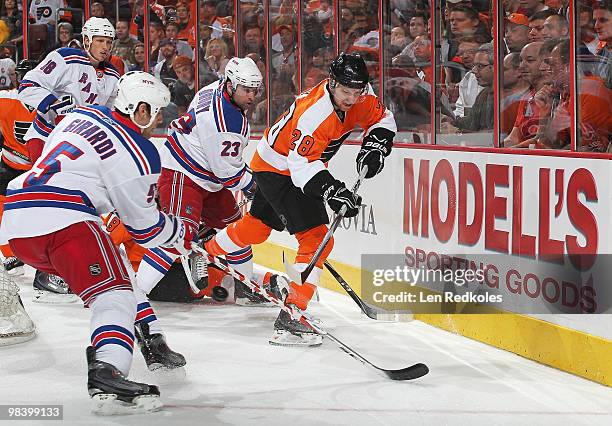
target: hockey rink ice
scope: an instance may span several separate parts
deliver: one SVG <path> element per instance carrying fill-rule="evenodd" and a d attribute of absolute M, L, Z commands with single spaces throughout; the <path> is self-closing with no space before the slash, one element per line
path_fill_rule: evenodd
<path fill-rule="evenodd" d="M 513 354 L 443 331 L 417 321 L 405 323 L 381 323 L 366 318 L 347 296 L 321 289 L 321 302 L 312 305 L 313 314 L 322 319 L 327 329 L 375 364 L 385 368 L 398 368 L 424 361 L 432 370 L 425 377 L 413 381 L 396 382 L 383 378 L 339 350 L 333 342 L 325 339 L 322 347 L 309 349 L 273 347 L 267 343 L 278 308 L 250 308 L 201 302 L 190 304 L 152 303 L 162 322 L 170 347 L 187 357 L 187 377 L 182 381 L 168 383 L 168 377 L 160 379 L 147 370 L 139 350 L 135 348 L 131 379 L 159 384 L 164 410 L 144 415 L 101 417 L 91 414 L 86 385 L 85 348 L 89 341 L 89 312 L 79 303 L 68 305 L 44 305 L 31 303 L 33 270 L 29 269 L 25 276 L 17 278 L 26 309 L 37 325 L 37 337 L 24 344 L 0 348 L 0 404 L 64 404 L 64 424 L 91 425 L 349 425 L 612 425 L 612 389 L 530 361 Z M 52 425 L 54 421 L 18 421 L 19 425 L 33 424 Z"/>

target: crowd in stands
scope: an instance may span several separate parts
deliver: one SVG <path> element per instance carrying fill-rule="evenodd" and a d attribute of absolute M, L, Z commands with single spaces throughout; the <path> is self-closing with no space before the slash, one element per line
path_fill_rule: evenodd
<path fill-rule="evenodd" d="M 500 112 L 499 127 L 503 146 L 522 148 L 567 148 L 570 142 L 572 115 L 568 0 L 504 0 L 497 3 L 505 16 L 498 33 L 503 36 L 497 45 L 502 52 L 499 64 L 495 55 L 492 2 L 488 0 L 441 0 L 437 40 L 432 41 L 431 3 L 426 0 L 385 0 L 383 11 L 375 0 L 339 0 L 337 26 L 334 20 L 334 3 L 329 0 L 290 1 L 272 0 L 266 5 L 261 0 L 158 0 L 149 2 L 148 29 L 145 25 L 143 0 L 103 0 L 90 3 L 90 15 L 109 18 L 116 27 L 116 39 L 113 44 L 113 64 L 122 71 L 148 69 L 170 87 L 173 95 L 166 122 L 183 113 L 196 89 L 222 78 L 227 61 L 238 53 L 252 58 L 267 77 L 249 116 L 252 127 L 256 129 L 274 121 L 293 101 L 299 92 L 310 89 L 327 77 L 329 65 L 337 50 L 361 53 L 368 65 L 374 91 L 383 95 L 386 104 L 394 113 L 400 129 L 431 133 L 431 106 L 433 96 L 436 110 L 436 131 L 442 134 L 492 132 L 495 121 L 495 65 L 500 77 L 501 89 L 497 96 Z M 580 26 L 574 30 L 577 50 L 577 93 L 579 149 L 601 151 L 608 150 L 612 128 L 612 57 L 611 0 L 581 0 L 574 3 Z M 78 44 L 83 17 L 81 0 L 33 0 L 28 9 L 29 50 L 41 56 L 53 49 Z M 14 57 L 22 42 L 22 3 L 15 0 L 0 0 L 0 44 L 10 47 L 0 51 L 0 57 Z M 240 41 L 236 35 L 235 2 L 240 11 Z M 379 41 L 379 16 L 382 12 L 384 42 Z M 148 64 L 145 64 L 145 30 L 149 46 Z M 196 53 L 198 57 L 197 85 L 195 79 Z M 302 7 L 298 24 L 297 4 Z"/>

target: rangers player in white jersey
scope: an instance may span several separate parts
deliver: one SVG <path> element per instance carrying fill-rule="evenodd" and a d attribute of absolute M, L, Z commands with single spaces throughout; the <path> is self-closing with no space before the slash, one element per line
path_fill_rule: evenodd
<path fill-rule="evenodd" d="M 187 113 L 172 124 L 171 131 L 160 154 L 163 168 L 158 185 L 160 204 L 164 211 L 181 217 L 192 231 L 197 232 L 201 221 L 208 228 L 221 229 L 240 218 L 240 212 L 231 191 L 243 190 L 248 199 L 252 194 L 255 186 L 252 174 L 242 159 L 243 148 L 249 143 L 250 130 L 245 111 L 252 105 L 263 78 L 256 64 L 249 58 L 235 58 L 230 60 L 226 66 L 224 79 L 206 86 L 197 93 L 189 106 Z M 137 276 L 138 286 L 148 294 L 168 271 L 180 254 L 161 248 L 149 249 L 140 264 Z M 226 255 L 227 263 L 249 277 L 253 274 L 252 253 L 250 246 Z M 236 283 L 235 290 L 236 302 L 240 304 L 262 303 L 263 299 L 249 291 L 244 284 Z"/>
<path fill-rule="evenodd" d="M 154 194 L 161 167 L 160 157 L 154 144 L 147 139 L 161 119 L 161 109 L 169 103 L 170 93 L 160 80 L 144 72 L 130 72 L 121 78 L 113 111 L 103 106 L 80 107 L 66 116 L 51 133 L 41 157 L 30 171 L 11 181 L 8 187 L 4 214 L 0 229 L 0 241 L 9 243 L 16 256 L 37 269 L 62 276 L 70 287 L 91 309 L 91 345 L 87 349 L 89 392 L 95 402 L 93 411 L 102 414 L 113 414 L 124 411 L 141 412 L 157 409 L 161 406 L 158 387 L 129 381 L 126 377 L 131 366 L 134 338 L 134 320 L 137 315 L 137 289 L 133 289 L 127 264 L 119 250 L 104 231 L 100 215 L 114 210 L 137 242 L 146 247 L 162 246 L 186 254 L 190 252 L 191 236 L 182 219 L 157 210 Z"/>
<path fill-rule="evenodd" d="M 19 101 L 37 110 L 37 115 L 25 138 L 32 159 L 37 159 L 50 132 L 66 113 L 78 106 L 89 105 L 103 105 L 112 106 L 119 74 L 115 67 L 108 62 L 115 33 L 115 29 L 106 18 L 91 17 L 82 28 L 84 50 L 69 48 L 61 48 L 49 53 L 36 68 L 26 74 L 19 87 Z"/>

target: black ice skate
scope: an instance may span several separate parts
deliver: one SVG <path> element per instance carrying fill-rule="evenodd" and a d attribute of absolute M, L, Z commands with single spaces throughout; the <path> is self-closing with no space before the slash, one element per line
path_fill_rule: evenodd
<path fill-rule="evenodd" d="M 73 293 L 72 293 L 67 284 L 61 277 L 37 270 L 35 274 L 33 285 L 34 291 L 33 302 L 54 304 L 73 303 L 77 302 L 80 299 Z"/>
<path fill-rule="evenodd" d="M 292 319 L 290 315 L 285 311 L 281 311 L 274 324 L 275 332 L 269 340 L 269 344 L 280 346 L 320 346 L 322 343 L 322 336 L 316 333 L 310 328 L 296 320 Z"/>
<path fill-rule="evenodd" d="M 14 277 L 24 275 L 24 263 L 15 256 L 10 256 L 3 260 L 3 265 L 5 270 L 9 275 Z"/>
<path fill-rule="evenodd" d="M 172 351 L 168 346 L 163 335 L 159 333 L 150 334 L 149 325 L 145 323 L 135 324 L 135 329 L 137 340 L 146 363 L 149 370 L 154 371 L 162 369 L 167 370 L 179 369 L 187 364 L 185 358 L 182 354 Z"/>
<path fill-rule="evenodd" d="M 96 349 L 90 346 L 86 351 L 88 366 L 88 391 L 93 401 L 92 411 L 96 414 L 101 415 L 132 414 L 139 414 L 158 410 L 163 406 L 159 398 L 160 393 L 157 386 L 130 381 L 115 367 L 108 363 L 96 360 Z"/>

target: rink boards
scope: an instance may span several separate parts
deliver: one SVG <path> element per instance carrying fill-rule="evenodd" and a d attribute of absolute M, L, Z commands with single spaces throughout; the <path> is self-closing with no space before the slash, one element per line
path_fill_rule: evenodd
<path fill-rule="evenodd" d="M 612 265 L 605 254 L 612 253 L 610 238 L 610 185 L 612 178 L 607 157 L 594 155 L 574 158 L 557 153 L 555 157 L 531 150 L 520 156 L 498 150 L 406 145 L 396 148 L 387 160 L 384 171 L 372 181 L 366 181 L 359 192 L 363 197 L 362 211 L 356 218 L 345 219 L 335 235 L 335 245 L 331 257 L 347 281 L 360 289 L 362 254 L 405 255 L 408 260 L 425 262 L 445 256 L 466 258 L 489 266 L 487 286 L 505 296 L 504 315 L 416 314 L 417 319 L 453 332 L 511 351 L 520 355 L 607 385 L 612 385 L 612 344 L 612 307 L 608 279 Z M 281 254 L 283 249 L 296 247 L 295 240 L 287 235 L 274 233 L 269 243 L 255 248 L 255 262 L 282 270 Z M 348 144 L 343 147 L 329 165 L 334 175 L 350 184 L 356 179 L 355 158 L 359 148 L 358 144 Z M 342 291 L 327 273 L 321 283 L 327 287 Z"/>

